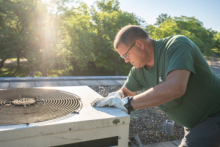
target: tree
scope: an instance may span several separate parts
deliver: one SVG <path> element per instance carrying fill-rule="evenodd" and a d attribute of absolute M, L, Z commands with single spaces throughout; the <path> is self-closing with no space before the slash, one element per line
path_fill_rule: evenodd
<path fill-rule="evenodd" d="M 92 20 L 91 19 L 92 25 L 92 31 L 93 29 L 96 35 L 93 39 L 93 43 L 95 48 L 96 48 L 96 55 L 95 64 L 97 67 L 101 67 L 105 68 L 109 70 L 114 70 L 117 76 L 121 70 L 121 72 L 131 68 L 131 65 L 125 64 L 124 60 L 120 57 L 118 53 L 114 50 L 113 44 L 115 36 L 120 29 L 125 26 L 130 24 L 139 25 L 140 25 L 140 19 L 135 16 L 134 14 L 126 12 L 122 12 L 119 8 L 119 1 L 117 0 L 109 0 L 107 1 L 104 0 L 100 1 L 96 1 L 91 10 Z"/>
<path fill-rule="evenodd" d="M 199 47 L 202 52 L 206 54 L 210 54 L 211 52 L 212 47 L 215 41 L 214 40 L 213 30 L 204 28 L 203 23 L 194 17 L 190 17 L 182 16 L 180 17 L 174 17 L 174 20 L 177 24 L 178 28 L 184 31 L 187 31 L 191 33 L 186 37 L 188 37 Z"/>
<path fill-rule="evenodd" d="M 203 23 L 196 19 L 197 18 L 192 17 L 180 16 L 182 17 L 178 17 L 170 18 L 160 24 L 160 28 L 152 25 L 147 26 L 146 29 L 146 30 L 149 34 L 149 36 L 155 39 L 165 38 L 166 37 L 174 35 L 183 35 L 187 37 L 193 41 L 200 49 L 204 54 L 210 54 L 211 52 L 212 47 L 214 43 L 214 38 L 213 31 L 210 29 L 206 29 L 203 27 Z"/>
<path fill-rule="evenodd" d="M 163 14 L 160 14 L 156 20 L 156 23 L 153 25 L 155 25 L 159 27 L 160 27 L 161 23 L 165 22 L 166 20 L 172 18 L 166 14 L 162 13 Z"/>
<path fill-rule="evenodd" d="M 0 3 L 0 69 L 4 66 L 4 62 L 10 57 L 13 52 L 13 48 L 15 48 L 14 39 L 13 41 L 14 33 L 14 28 L 15 24 L 13 20 L 14 16 L 11 12 L 13 9 L 12 4 L 11 6 L 11 1 L 3 0 L 1 0 Z"/>
<path fill-rule="evenodd" d="M 61 43 L 59 46 L 60 47 L 59 51 L 64 50 L 64 52 L 60 53 L 60 56 L 64 57 L 69 69 L 75 65 L 79 67 L 83 70 L 87 69 L 89 63 L 94 63 L 96 67 L 100 68 L 104 68 L 110 70 L 115 70 L 117 76 L 119 75 L 119 71 L 123 71 L 131 67 L 131 65 L 125 65 L 123 60 L 114 49 L 113 44 L 115 35 L 116 35 L 118 30 L 119 30 L 126 25 L 131 24 L 135 24 L 139 25 L 142 20 L 131 13 L 123 12 L 119 9 L 119 0 L 109 0 L 107 1 L 103 0 L 100 1 L 96 1 L 93 6 L 89 9 L 85 3 L 79 3 L 77 7 L 73 7 L 65 12 L 59 16 L 59 21 L 61 25 L 61 30 L 60 36 L 62 36 Z"/>
<path fill-rule="evenodd" d="M 20 58 L 23 57 L 27 58 L 31 67 L 39 65 L 42 66 L 44 62 L 39 62 L 43 60 L 38 60 L 42 57 L 38 54 L 40 50 L 40 52 L 45 53 L 45 50 L 42 48 L 47 48 L 51 45 L 51 41 L 54 37 L 51 36 L 53 25 L 47 24 L 52 20 L 46 8 L 46 5 L 39 0 L 22 0 L 12 1 L 2 0 L 0 6 L 1 34 L 0 39 L 1 43 L 0 48 L 1 46 L 1 54 L 2 58 L 1 63 L 1 67 L 3 66 L 3 62 L 9 57 L 13 56 L 17 56 L 17 69 L 21 68 L 20 67 Z M 52 61 L 48 60 L 48 56 L 47 55 L 45 62 Z M 34 59 L 37 59 L 35 63 L 33 64 Z M 47 52 L 51 54 L 51 51 Z"/>
<path fill-rule="evenodd" d="M 74 65 L 77 65 L 82 70 L 87 69 L 88 63 L 89 62 L 93 62 L 95 58 L 95 50 L 96 50 L 93 45 L 93 39 L 94 35 L 93 31 L 91 27 L 91 17 L 89 14 L 89 10 L 86 4 L 84 3 L 80 3 L 78 7 L 72 7 L 72 8 L 61 15 L 60 16 L 61 31 L 60 34 L 62 37 L 60 46 L 58 46 L 60 51 L 62 51 L 59 55 L 63 57 L 65 59 L 65 63 L 62 64 L 67 64 L 66 68 L 72 70 Z"/>
<path fill-rule="evenodd" d="M 106 13 L 110 13 L 114 11 L 119 11 L 120 8 L 119 5 L 120 4 L 118 0 L 99 0 L 101 1 L 96 1 L 95 4 L 98 10 L 108 12 Z"/>
<path fill-rule="evenodd" d="M 26 41 L 27 41 L 26 47 L 24 53 L 24 57 L 28 59 L 29 64 L 32 71 L 35 70 L 40 70 L 43 76 L 47 76 L 47 69 L 49 69 L 55 65 L 56 50 L 57 38 L 57 33 L 55 21 L 56 20 L 53 14 L 49 13 L 45 4 L 40 1 L 39 0 L 37 4 L 36 2 L 35 8 L 32 15 L 35 16 L 30 19 L 28 24 L 26 27 L 26 31 L 30 33 L 25 37 L 28 37 Z"/>
<path fill-rule="evenodd" d="M 32 38 L 32 34 L 30 31 L 30 24 L 31 22 L 34 18 L 34 12 L 36 8 L 36 3 L 38 3 L 38 0 L 20 0 L 16 1 L 13 1 L 11 4 L 13 8 L 12 14 L 13 12 L 14 16 L 14 20 L 13 20 L 16 24 L 14 27 L 14 38 L 13 38 L 15 42 L 14 42 L 16 47 L 13 50 L 15 53 L 17 57 L 17 68 L 20 69 L 20 58 L 25 56 L 25 50 L 30 48 L 29 47 L 28 44 L 29 44 Z"/>
<path fill-rule="evenodd" d="M 220 50 L 220 32 L 218 32 L 217 34 L 216 32 L 214 39 L 215 37 L 215 42 L 213 46 L 213 48 L 217 48 L 218 50 L 218 54 Z"/>

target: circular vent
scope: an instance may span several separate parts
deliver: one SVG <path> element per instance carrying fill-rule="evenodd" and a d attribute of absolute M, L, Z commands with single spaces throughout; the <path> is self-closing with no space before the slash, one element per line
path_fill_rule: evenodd
<path fill-rule="evenodd" d="M 29 123 L 39 122 L 53 119 L 61 117 L 67 115 L 71 113 L 77 113 L 81 110 L 82 106 L 81 98 L 75 94 L 63 91 L 50 89 L 18 88 L 16 89 L 0 90 L 0 125 L 9 125 Z"/>

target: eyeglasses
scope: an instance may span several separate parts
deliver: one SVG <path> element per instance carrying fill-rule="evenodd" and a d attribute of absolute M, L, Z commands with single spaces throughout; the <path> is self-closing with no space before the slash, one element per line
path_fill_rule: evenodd
<path fill-rule="evenodd" d="M 129 58 L 129 56 L 127 54 L 132 47 L 133 47 L 135 43 L 135 41 L 124 55 L 121 55 L 121 57 L 125 59 L 125 58 Z"/>

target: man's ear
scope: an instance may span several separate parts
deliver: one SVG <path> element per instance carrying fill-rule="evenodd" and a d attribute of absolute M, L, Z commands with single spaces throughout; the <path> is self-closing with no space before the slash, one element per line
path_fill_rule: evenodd
<path fill-rule="evenodd" d="M 141 40 L 140 39 L 136 40 L 136 44 L 135 42 L 136 46 L 137 46 L 142 49 L 144 49 L 144 42 Z"/>

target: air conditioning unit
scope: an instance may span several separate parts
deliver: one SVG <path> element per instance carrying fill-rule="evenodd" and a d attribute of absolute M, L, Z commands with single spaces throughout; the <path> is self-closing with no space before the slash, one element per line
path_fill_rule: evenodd
<path fill-rule="evenodd" d="M 61 146 L 82 147 L 93 146 L 98 147 L 111 146 L 115 145 L 119 147 L 124 147 L 128 146 L 128 138 L 129 130 L 130 116 L 121 110 L 113 107 L 108 107 L 100 108 L 92 107 L 90 103 L 97 98 L 103 97 L 97 93 L 87 86 L 75 86 L 73 87 L 48 87 L 43 89 L 52 89 L 75 94 L 81 98 L 82 106 L 81 110 L 77 113 L 71 113 L 57 119 L 49 120 L 41 122 L 37 122 L 25 124 L 11 125 L 0 125 L 0 147 L 38 147 Z M 12 117 L 11 113 L 6 113 L 9 115 L 6 117 Z M 7 106 L 1 105 L 0 110 Z"/>

